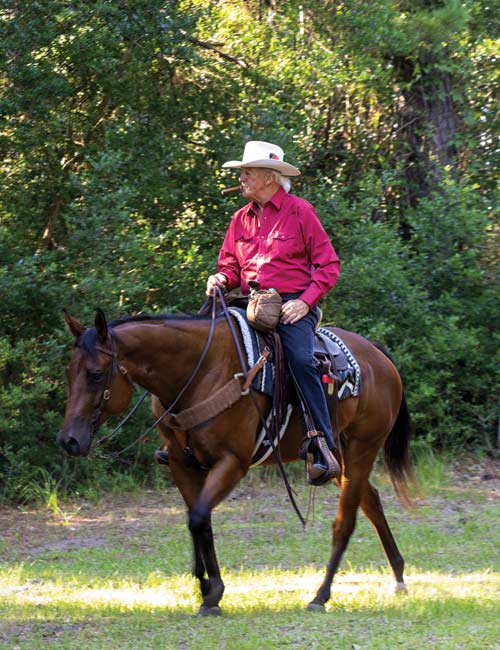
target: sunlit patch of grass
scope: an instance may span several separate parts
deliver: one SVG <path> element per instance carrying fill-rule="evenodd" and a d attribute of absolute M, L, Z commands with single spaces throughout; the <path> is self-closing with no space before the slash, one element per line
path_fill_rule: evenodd
<path fill-rule="evenodd" d="M 88 610 L 102 608 L 141 610 L 196 608 L 197 604 L 197 586 L 195 580 L 188 574 L 167 577 L 156 574 L 142 582 L 114 579 L 94 582 L 91 586 L 77 579 L 54 581 L 22 580 L 22 570 L 6 572 L 0 580 L 0 603 L 11 608 L 37 606 L 51 606 L 70 609 L 82 607 Z M 409 595 L 395 597 L 389 570 L 358 573 L 339 572 L 332 588 L 332 602 L 327 607 L 365 608 L 384 603 L 392 607 L 407 606 L 408 602 L 440 600 L 451 598 L 455 600 L 472 599 L 480 606 L 495 602 L 500 597 L 500 573 L 482 572 L 452 575 L 438 572 L 416 572 L 410 568 L 407 580 Z M 323 572 L 315 570 L 289 571 L 273 569 L 255 571 L 223 572 L 227 587 L 223 601 L 225 607 L 234 611 L 264 608 L 277 611 L 303 607 L 313 596 L 323 577 Z"/>
<path fill-rule="evenodd" d="M 439 648 L 497 648 L 495 632 L 497 606 L 500 595 L 500 574 L 483 572 L 451 576 L 443 573 L 409 571 L 407 595 L 393 595 L 391 575 L 384 571 L 356 573 L 341 572 L 335 582 L 325 616 L 319 616 L 304 609 L 323 578 L 322 571 L 309 569 L 294 571 L 264 569 L 260 570 L 223 571 L 227 587 L 222 603 L 226 615 L 217 619 L 193 619 L 199 604 L 194 579 L 187 574 L 167 577 L 157 574 L 146 577 L 143 582 L 119 580 L 94 581 L 91 586 L 76 577 L 69 581 L 44 581 L 24 580 L 22 570 L 6 572 L 0 580 L 0 648 L 24 648 L 52 647 L 65 648 L 139 648 L 231 650 L 289 647 L 326 650 L 330 648 L 420 648 L 427 643 Z"/>

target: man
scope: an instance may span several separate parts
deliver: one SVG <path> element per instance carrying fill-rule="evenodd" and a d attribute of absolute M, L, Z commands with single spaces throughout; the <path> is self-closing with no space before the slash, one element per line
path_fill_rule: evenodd
<path fill-rule="evenodd" d="M 307 201 L 288 193 L 291 185 L 289 177 L 300 175 L 300 170 L 283 161 L 284 153 L 279 146 L 265 142 L 251 141 L 246 144 L 242 160 L 225 162 L 224 168 L 240 168 L 240 182 L 242 195 L 251 201 L 234 214 L 221 247 L 218 260 L 218 272 L 207 279 L 207 295 L 211 295 L 216 287 L 231 289 L 240 287 L 244 295 L 249 293 L 249 281 L 257 281 L 262 289 L 274 288 L 282 295 L 283 303 L 280 322 L 277 327 L 291 372 L 314 423 L 314 429 L 307 432 L 314 458 L 309 479 L 320 484 L 340 475 L 340 468 L 331 451 L 335 448 L 326 399 L 313 356 L 314 332 L 319 317 L 318 302 L 334 286 L 340 271 L 340 263 L 331 243 L 314 209 Z M 327 447 L 321 439 L 324 435 Z"/>

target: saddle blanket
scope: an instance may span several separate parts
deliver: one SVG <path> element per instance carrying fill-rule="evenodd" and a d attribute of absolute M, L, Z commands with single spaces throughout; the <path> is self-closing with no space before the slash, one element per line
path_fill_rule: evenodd
<path fill-rule="evenodd" d="M 324 328 L 316 329 L 315 356 L 320 357 L 328 356 L 333 359 L 335 366 L 334 371 L 339 379 L 338 394 L 338 399 L 345 399 L 352 396 L 358 396 L 361 392 L 361 373 L 359 365 L 348 346 L 336 334 Z M 247 357 L 249 367 L 253 367 L 261 355 L 265 347 L 265 342 L 259 333 L 248 325 L 245 310 L 231 306 L 228 310 L 235 319 L 240 329 Z M 273 393 L 274 381 L 274 366 L 273 362 L 267 362 L 255 377 L 252 384 L 253 388 L 271 397 Z"/>
<path fill-rule="evenodd" d="M 338 398 L 343 399 L 353 396 L 359 396 L 361 392 L 361 371 L 357 361 L 347 344 L 331 330 L 319 327 L 316 331 L 316 338 L 314 351 L 315 355 L 326 354 L 332 358 L 335 365 L 334 372 L 335 370 L 339 379 Z"/>

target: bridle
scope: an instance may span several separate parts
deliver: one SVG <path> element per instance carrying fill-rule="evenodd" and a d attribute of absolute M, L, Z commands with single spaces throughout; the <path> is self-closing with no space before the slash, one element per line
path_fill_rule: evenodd
<path fill-rule="evenodd" d="M 91 441 L 93 440 L 99 428 L 104 407 L 111 397 L 111 385 L 114 377 L 118 371 L 124 376 L 133 388 L 134 384 L 128 375 L 127 370 L 119 364 L 115 338 L 110 331 L 109 336 L 111 343 L 111 351 L 105 349 L 96 345 L 95 349 L 99 352 L 111 357 L 111 362 L 106 371 L 105 386 L 99 404 L 90 418 L 91 436 Z"/>
<path fill-rule="evenodd" d="M 112 361 L 107 370 L 106 383 L 99 406 L 95 410 L 90 422 L 91 430 L 91 441 L 94 438 L 99 428 L 103 408 L 105 404 L 111 397 L 111 384 L 114 376 L 118 371 L 126 377 L 130 384 L 134 385 L 125 368 L 119 364 L 118 356 L 114 334 L 110 330 L 111 352 L 95 345 L 95 349 L 111 357 Z M 214 335 L 216 315 L 216 301 L 214 296 L 212 307 L 210 330 L 204 348 L 196 365 L 187 381 L 168 408 L 161 404 L 165 410 L 153 423 L 150 427 L 135 440 L 121 451 L 114 454 L 115 457 L 123 454 L 129 449 L 142 441 L 175 407 L 196 376 L 210 347 Z M 100 447 L 105 442 L 110 440 L 136 412 L 140 405 L 151 393 L 147 389 L 135 405 L 111 432 L 98 440 L 95 444 L 94 448 Z"/>
<path fill-rule="evenodd" d="M 196 365 L 187 381 L 168 408 L 163 405 L 164 411 L 146 431 L 122 450 L 111 455 L 116 459 L 137 444 L 144 440 L 149 433 L 172 411 L 193 381 L 201 366 L 210 347 L 213 337 L 215 328 L 217 307 L 217 298 L 219 298 L 223 313 L 230 329 L 242 370 L 239 376 L 246 380 L 249 374 L 242 349 L 224 299 L 224 294 L 220 288 L 216 287 L 212 300 L 210 329 L 204 348 Z M 133 387 L 134 385 L 125 368 L 119 364 L 118 356 L 114 334 L 110 329 L 109 334 L 111 342 L 111 351 L 96 346 L 95 349 L 111 357 L 112 361 L 107 370 L 106 377 L 106 385 L 99 404 L 91 419 L 91 442 L 99 427 L 102 411 L 105 404 L 111 398 L 111 384 L 116 372 L 121 372 Z M 288 493 L 289 499 L 304 528 L 306 522 L 297 505 L 283 465 L 279 449 L 274 443 L 267 426 L 266 420 L 257 402 L 253 388 L 241 394 L 249 392 L 276 458 L 279 470 Z M 128 420 L 135 412 L 144 399 L 150 394 L 150 390 L 145 392 L 140 399 L 113 431 L 100 439 L 95 443 L 95 449 L 111 438 Z M 188 446 L 184 449 L 189 453 L 202 469 L 208 469 L 200 464 Z M 199 311 L 202 312 L 209 303 L 210 297 Z"/>

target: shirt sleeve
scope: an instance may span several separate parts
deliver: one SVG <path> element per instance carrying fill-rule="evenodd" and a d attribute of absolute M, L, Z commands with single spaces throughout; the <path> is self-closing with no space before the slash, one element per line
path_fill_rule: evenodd
<path fill-rule="evenodd" d="M 313 207 L 305 201 L 300 208 L 300 220 L 306 248 L 312 268 L 311 284 L 299 297 L 312 308 L 321 300 L 335 284 L 340 273 L 340 261 Z"/>
<path fill-rule="evenodd" d="M 232 289 L 237 288 L 240 284 L 240 278 L 241 268 L 236 255 L 235 236 L 235 223 L 238 215 L 234 215 L 229 225 L 218 256 L 218 271 L 226 276 L 228 280 L 226 287 Z"/>

